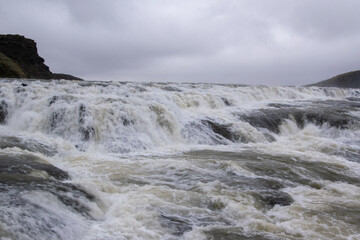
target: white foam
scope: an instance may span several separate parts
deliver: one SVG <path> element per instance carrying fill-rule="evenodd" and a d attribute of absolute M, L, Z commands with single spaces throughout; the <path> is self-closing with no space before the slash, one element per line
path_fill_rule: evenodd
<path fill-rule="evenodd" d="M 69 173 L 71 177 L 70 183 L 78 185 L 96 197 L 93 203 L 85 202 L 95 220 L 89 221 L 75 213 L 50 194 L 42 192 L 29 192 L 23 196 L 27 200 L 40 205 L 61 218 L 68 219 L 67 232 L 63 237 L 76 236 L 81 232 L 84 239 L 207 239 L 204 231 L 228 226 L 235 227 L 248 235 L 261 234 L 275 238 L 336 239 L 356 238 L 358 229 L 339 217 L 310 213 L 319 209 L 329 210 L 329 204 L 335 203 L 350 209 L 359 207 L 359 189 L 355 184 L 312 180 L 322 188 L 318 189 L 297 185 L 283 189 L 296 200 L 289 206 L 275 206 L 271 209 L 264 209 L 249 191 L 226 185 L 221 178 L 258 178 L 271 179 L 267 176 L 259 176 L 246 165 L 246 154 L 242 160 L 241 153 L 245 151 L 260 155 L 289 158 L 289 163 L 297 161 L 322 164 L 340 169 L 347 177 L 357 179 L 360 175 L 360 163 L 346 160 L 340 152 L 352 150 L 356 153 L 359 133 L 357 128 L 342 129 L 305 122 L 304 127 L 299 127 L 294 118 L 283 119 L 278 134 L 255 126 L 238 118 L 237 113 L 244 113 L 268 107 L 269 103 L 280 103 L 296 106 L 299 101 L 328 100 L 339 100 L 360 94 L 352 89 L 248 86 L 232 86 L 201 84 L 122 83 L 59 81 L 29 81 L 23 91 L 17 92 L 20 82 L 2 81 L 0 85 L 0 98 L 7 100 L 9 111 L 6 126 L 0 126 L 0 133 L 5 136 L 32 138 L 56 148 L 55 156 L 49 157 L 39 153 L 33 153 Z M 165 224 L 161 214 L 179 217 L 179 223 L 192 226 L 182 236 L 174 236 L 171 228 Z M 231 141 L 204 124 L 203 120 L 212 121 L 247 141 Z M 29 151 L 16 148 L 1 149 L 4 154 L 30 154 Z M 209 204 L 218 205 L 218 209 L 209 210 Z M 88 140 L 83 133 L 88 130 Z M 215 151 L 222 154 L 212 156 Z M 276 179 L 281 183 L 284 179 Z"/>

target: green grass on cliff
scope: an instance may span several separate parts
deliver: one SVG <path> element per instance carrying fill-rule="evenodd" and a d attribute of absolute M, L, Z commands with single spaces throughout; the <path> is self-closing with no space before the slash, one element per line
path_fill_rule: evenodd
<path fill-rule="evenodd" d="M 16 62 L 9 58 L 5 55 L 1 53 L 0 54 L 0 77 L 3 78 L 26 78 L 26 76 L 21 68 Z"/>

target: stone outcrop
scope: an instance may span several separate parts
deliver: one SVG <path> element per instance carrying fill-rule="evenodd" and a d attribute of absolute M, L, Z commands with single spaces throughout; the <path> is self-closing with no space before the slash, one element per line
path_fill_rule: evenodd
<path fill-rule="evenodd" d="M 51 72 L 48 66 L 44 64 L 44 59 L 38 55 L 37 46 L 35 41 L 31 39 L 26 38 L 20 35 L 0 35 L 0 77 L 7 78 L 23 78 L 46 79 L 59 79 L 82 80 L 78 78 L 70 75 L 64 74 L 56 74 Z"/>

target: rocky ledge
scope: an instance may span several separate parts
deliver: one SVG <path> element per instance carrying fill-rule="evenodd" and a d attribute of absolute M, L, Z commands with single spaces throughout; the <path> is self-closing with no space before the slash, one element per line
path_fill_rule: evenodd
<path fill-rule="evenodd" d="M 66 74 L 52 73 L 47 65 L 44 64 L 44 59 L 38 55 L 36 43 L 34 40 L 26 38 L 20 35 L 0 35 L 0 78 L 22 78 L 45 79 L 57 79 L 78 80 L 82 79 Z"/>

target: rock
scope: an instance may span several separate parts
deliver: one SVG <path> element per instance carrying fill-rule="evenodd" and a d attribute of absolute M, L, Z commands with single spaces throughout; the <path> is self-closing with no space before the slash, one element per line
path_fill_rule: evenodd
<path fill-rule="evenodd" d="M 268 208 L 271 208 L 275 206 L 275 205 L 286 206 L 290 205 L 294 201 L 290 195 L 284 192 L 280 191 L 262 191 L 264 192 L 257 193 L 258 200 L 259 200 L 265 204 Z"/>
<path fill-rule="evenodd" d="M 221 99 L 224 103 L 226 106 L 232 106 L 231 102 L 226 98 L 222 97 Z"/>
<path fill-rule="evenodd" d="M 288 118 L 289 115 L 290 114 L 282 109 L 278 110 L 266 109 L 261 109 L 245 114 L 241 114 L 239 115 L 239 119 L 247 122 L 254 127 L 259 128 L 263 128 L 275 133 L 279 133 L 280 132 L 279 127 L 284 119 Z"/>
<path fill-rule="evenodd" d="M 83 141 L 87 141 L 94 136 L 95 132 L 95 130 L 86 120 L 90 114 L 90 112 L 88 112 L 86 106 L 82 104 L 81 104 L 79 108 L 79 122 L 80 126 L 79 131 L 81 133 L 82 139 Z"/>
<path fill-rule="evenodd" d="M 127 117 L 123 116 L 121 116 L 121 119 L 124 126 L 127 126 L 135 124 L 134 123 L 134 121 L 133 120 L 129 120 Z"/>
<path fill-rule="evenodd" d="M 29 175 L 32 171 L 37 170 L 44 171 L 48 174 L 54 178 L 58 180 L 64 180 L 69 179 L 69 175 L 64 171 L 50 164 L 45 163 L 35 157 L 31 155 L 10 156 L 4 155 L 0 155 L 0 174 L 23 175 Z"/>
<path fill-rule="evenodd" d="M 19 35 L 0 35 L 0 52 L 7 56 L 9 58 L 18 63 L 27 78 L 35 78 L 50 79 L 52 75 L 49 69 L 49 67 L 44 64 L 44 59 L 39 56 L 37 52 L 37 47 L 35 41 L 32 40 Z"/>
<path fill-rule="evenodd" d="M 4 101 L 6 100 L 2 100 L 0 103 L 0 123 L 5 123 L 7 115 L 8 115 L 8 104 Z"/>
<path fill-rule="evenodd" d="M 49 107 L 50 106 L 56 102 L 59 98 L 58 96 L 54 96 L 50 99 L 49 103 Z"/>
<path fill-rule="evenodd" d="M 9 78 L 24 78 L 47 79 L 57 79 L 82 80 L 78 78 L 70 75 L 64 74 L 56 74 L 52 73 L 47 65 L 44 64 L 45 60 L 41 57 L 38 54 L 36 42 L 34 40 L 26 38 L 20 35 L 9 35 L 0 35 L 0 77 Z"/>
<path fill-rule="evenodd" d="M 213 132 L 221 136 L 226 139 L 230 140 L 231 141 L 237 141 L 241 138 L 240 137 L 236 135 L 231 131 L 230 126 L 230 125 L 221 124 L 214 121 L 208 120 L 202 120 L 201 122 L 211 128 Z"/>
<path fill-rule="evenodd" d="M 0 135 L 0 149 L 10 148 L 15 147 L 32 152 L 39 152 L 43 154 L 48 156 L 52 156 L 56 153 L 56 149 L 52 146 L 41 143 L 34 139 L 29 139 L 22 137 L 8 136 Z"/>
<path fill-rule="evenodd" d="M 15 204 L 21 207 L 25 207 L 26 204 L 21 196 L 25 193 L 31 191 L 41 191 L 50 193 L 57 197 L 63 204 L 86 216 L 90 216 L 90 210 L 87 205 L 83 205 L 83 198 L 92 201 L 96 198 L 95 197 L 73 184 L 62 181 L 70 179 L 68 173 L 48 163 L 34 155 L 28 154 L 16 155 L 0 154 L 0 191 L 3 197 L 5 195 L 15 193 L 15 194 L 11 196 L 12 202 L 8 202 L 5 204 Z M 32 174 L 35 171 L 45 171 L 51 178 L 46 178 Z M 40 206 L 36 206 L 38 211 Z"/>
<path fill-rule="evenodd" d="M 316 106 L 314 103 L 312 107 L 294 107 L 270 108 L 259 109 L 251 112 L 238 114 L 239 119 L 247 122 L 254 127 L 260 129 L 262 128 L 278 134 L 280 133 L 280 125 L 283 124 L 286 119 L 293 119 L 299 128 L 303 128 L 309 122 L 314 124 L 320 126 L 326 123 L 330 126 L 342 129 L 345 129 L 354 124 L 358 124 L 359 119 L 347 112 L 352 109 L 345 105 L 342 111 L 340 111 L 332 105 L 341 104 L 341 102 L 330 102 L 328 101 L 323 103 L 319 102 Z M 353 107 L 358 107 L 355 103 Z"/>
<path fill-rule="evenodd" d="M 60 123 L 64 120 L 65 116 L 65 110 L 63 107 L 52 112 L 50 116 L 50 123 L 51 131 L 55 130 Z"/>

